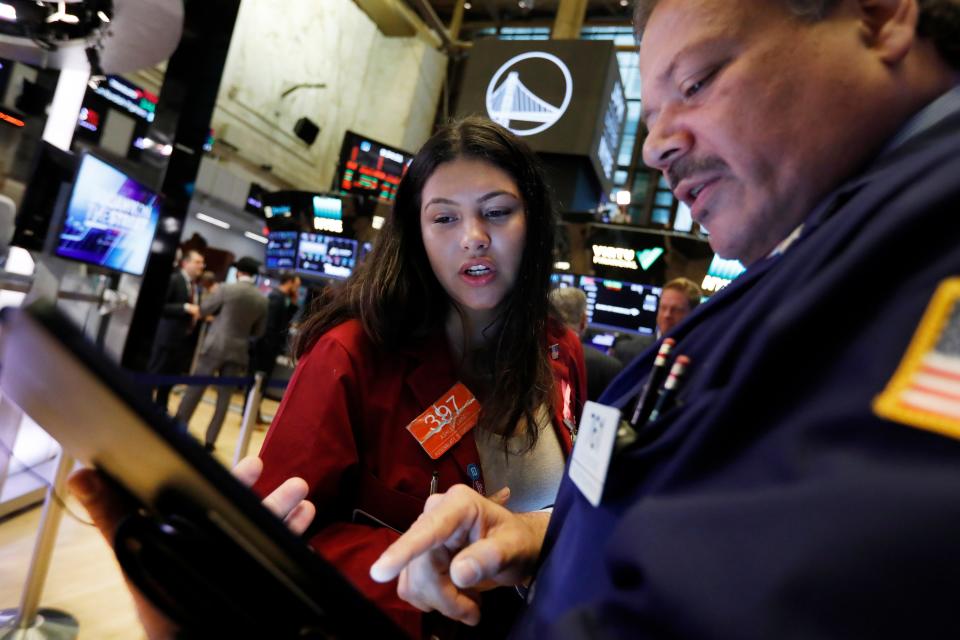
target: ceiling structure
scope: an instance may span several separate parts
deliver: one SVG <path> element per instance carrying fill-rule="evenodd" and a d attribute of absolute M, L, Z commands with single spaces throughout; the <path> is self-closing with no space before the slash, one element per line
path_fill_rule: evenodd
<path fill-rule="evenodd" d="M 549 24 L 555 18 L 560 0 L 466 0 L 468 7 L 464 13 L 464 23 L 483 23 L 490 25 L 509 23 L 513 26 L 527 22 L 542 24 Z M 586 22 L 629 22 L 632 10 L 632 0 L 587 0 Z M 429 0 L 430 5 L 445 24 L 449 24 L 456 4 L 463 0 Z M 406 0 L 407 4 L 416 11 L 418 0 Z"/>

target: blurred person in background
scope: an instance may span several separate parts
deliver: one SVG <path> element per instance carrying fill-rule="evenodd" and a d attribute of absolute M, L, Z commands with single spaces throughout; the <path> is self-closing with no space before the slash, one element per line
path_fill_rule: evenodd
<path fill-rule="evenodd" d="M 587 327 L 586 295 L 582 290 L 576 287 L 561 287 L 550 291 L 550 300 L 554 308 L 564 323 L 582 339 Z M 587 399 L 596 401 L 603 391 L 623 367 L 619 360 L 604 353 L 589 345 L 584 345 L 584 358 L 587 376 Z"/>
<path fill-rule="evenodd" d="M 266 327 L 268 301 L 256 287 L 255 278 L 260 266 L 258 261 L 249 257 L 243 257 L 235 263 L 237 274 L 237 282 L 221 285 L 201 303 L 199 311 L 201 316 L 214 316 L 201 343 L 195 376 L 205 376 L 238 377 L 246 374 L 249 361 L 250 340 L 263 334 Z M 212 451 L 226 415 L 234 387 L 220 385 L 217 389 L 216 408 L 206 431 L 205 449 Z M 206 389 L 205 385 L 193 385 L 188 387 L 181 401 L 176 416 L 183 424 L 188 424 Z"/>
<path fill-rule="evenodd" d="M 291 271 L 283 271 L 276 278 L 277 283 L 268 294 L 268 307 L 265 332 L 261 337 L 254 341 L 252 350 L 251 371 L 264 373 L 265 382 L 271 378 L 276 364 L 277 357 L 286 351 L 289 339 L 291 322 L 299 310 L 299 292 L 301 285 L 301 278 Z M 257 420 L 260 424 L 265 422 L 257 406 Z"/>
<path fill-rule="evenodd" d="M 187 250 L 179 262 L 179 269 L 171 274 L 147 369 L 148 373 L 160 375 L 180 375 L 186 373 L 189 368 L 199 330 L 200 308 L 200 292 L 196 282 L 204 271 L 205 263 L 203 255 L 196 250 Z M 171 385 L 157 385 L 155 403 L 167 412 Z"/>

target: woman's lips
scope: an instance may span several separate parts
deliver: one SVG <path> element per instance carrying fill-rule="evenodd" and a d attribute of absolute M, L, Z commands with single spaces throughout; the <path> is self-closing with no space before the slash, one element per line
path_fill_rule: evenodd
<path fill-rule="evenodd" d="M 464 265 L 461 269 L 459 273 L 461 280 L 470 286 L 480 287 L 485 285 L 492 281 L 496 276 L 496 270 L 493 265 L 487 262 L 472 262 Z"/>

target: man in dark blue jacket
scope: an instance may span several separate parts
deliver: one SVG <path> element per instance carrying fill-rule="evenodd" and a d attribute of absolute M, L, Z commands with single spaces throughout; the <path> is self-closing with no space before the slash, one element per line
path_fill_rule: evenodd
<path fill-rule="evenodd" d="M 512 514 L 464 488 L 430 498 L 424 515 L 371 569 L 374 578 L 386 581 L 399 576 L 400 595 L 421 608 L 475 623 L 479 585 L 531 583 L 529 609 L 515 629 L 515 636 L 551 638 L 775 638 L 960 637 L 960 384 L 960 2 L 946 0 L 640 0 L 637 15 L 646 126 L 645 163 L 662 171 L 722 257 L 738 258 L 749 266 L 745 275 L 703 305 L 672 332 L 674 356 L 690 359 L 673 399 L 654 419 L 642 411 L 633 431 L 623 428 L 606 451 L 609 467 L 593 467 L 600 488 L 581 479 L 563 481 L 553 514 Z M 627 367 L 600 400 L 630 419 L 653 362 L 649 355 Z M 602 449 L 603 419 L 582 426 L 576 447 Z M 575 451 L 568 475 L 580 479 Z"/>

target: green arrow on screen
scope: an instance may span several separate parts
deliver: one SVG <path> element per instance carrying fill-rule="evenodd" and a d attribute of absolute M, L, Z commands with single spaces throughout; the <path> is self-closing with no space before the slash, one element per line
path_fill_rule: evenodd
<path fill-rule="evenodd" d="M 663 248 L 658 247 L 654 248 L 641 250 L 636 251 L 637 260 L 644 271 L 648 270 L 664 252 Z"/>

